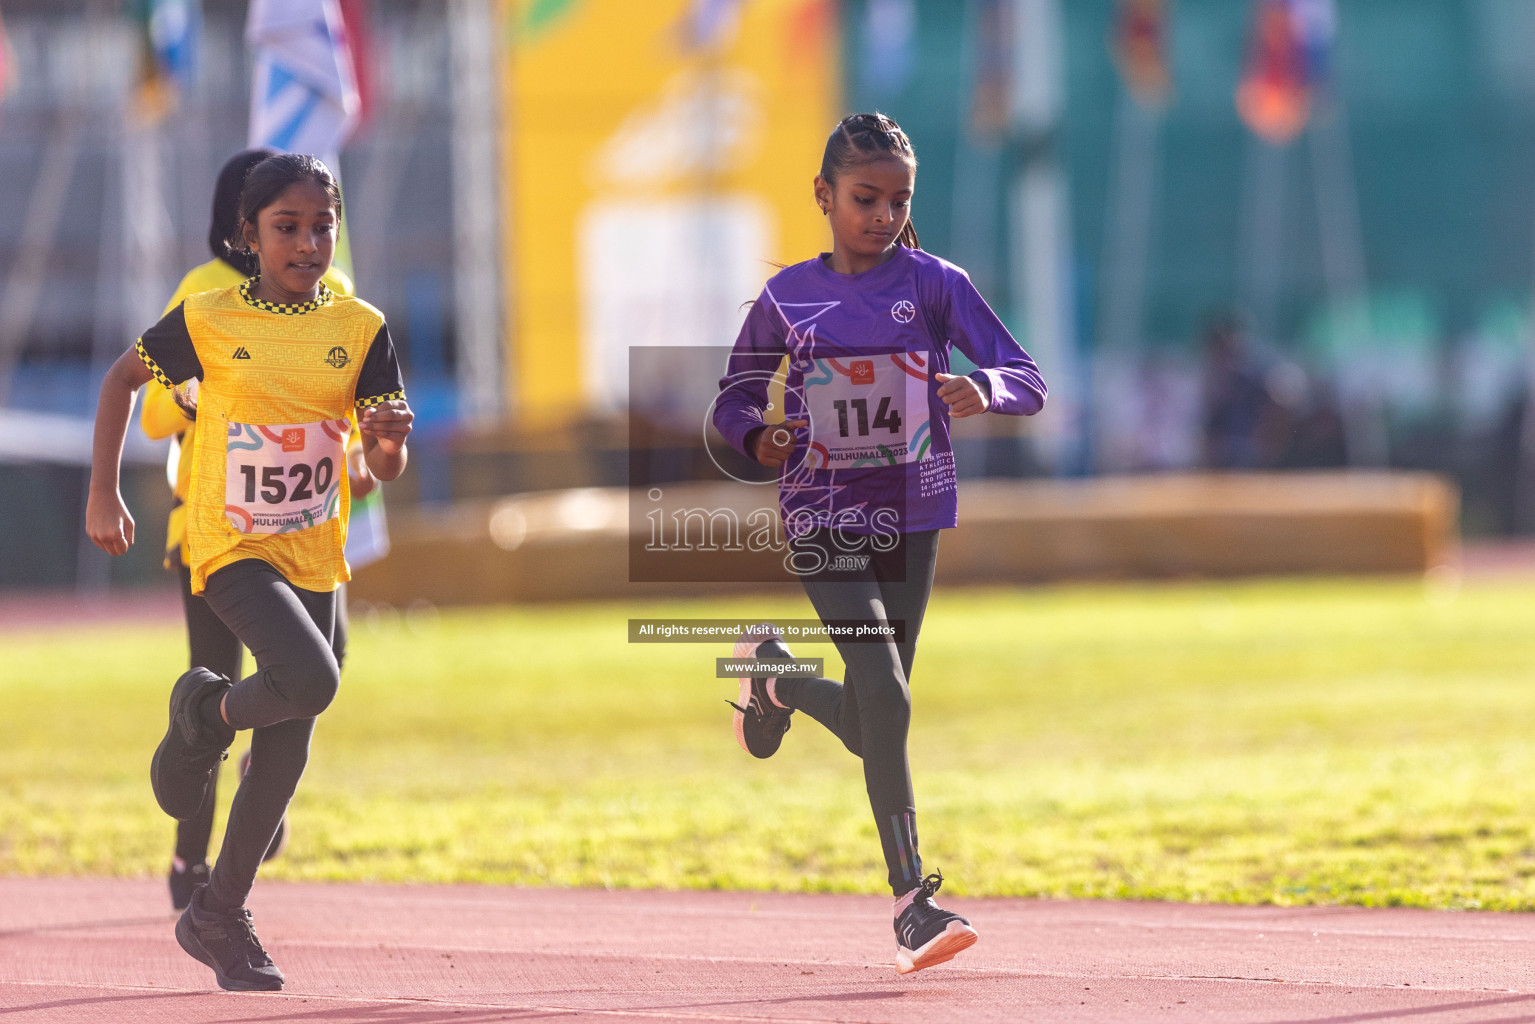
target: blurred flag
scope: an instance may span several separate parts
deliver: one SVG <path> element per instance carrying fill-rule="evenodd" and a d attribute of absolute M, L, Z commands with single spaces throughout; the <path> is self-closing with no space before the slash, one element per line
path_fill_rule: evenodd
<path fill-rule="evenodd" d="M 973 136 L 984 139 L 997 139 L 1007 130 L 1010 117 L 1013 61 L 1012 24 L 1007 0 L 976 0 L 972 44 L 973 60 L 970 128 Z"/>
<path fill-rule="evenodd" d="M 1237 93 L 1237 110 L 1250 129 L 1273 144 L 1290 142 L 1305 126 L 1309 118 L 1313 92 L 1324 84 L 1329 73 L 1335 30 L 1335 15 L 1332 0 L 1257 0 L 1246 65 Z"/>
<path fill-rule="evenodd" d="M 917 10 L 915 0 L 868 0 L 861 32 L 862 53 L 860 78 L 863 90 L 877 101 L 886 100 L 905 89 L 911 79 L 915 66 L 915 40 L 917 25 Z"/>
<path fill-rule="evenodd" d="M 195 73 L 197 41 L 201 31 L 201 11 L 197 0 L 132 0 L 131 10 L 139 28 L 141 57 L 137 96 L 140 111 L 148 120 L 158 120 L 173 108 L 179 92 L 190 87 Z"/>
<path fill-rule="evenodd" d="M 1144 107 L 1160 107 L 1166 99 L 1170 86 L 1166 47 L 1169 0 L 1120 0 L 1113 42 L 1115 60 L 1130 92 Z"/>
<path fill-rule="evenodd" d="M 14 52 L 12 51 L 4 25 L 3 16 L 0 16 L 0 100 L 4 97 L 14 85 L 16 76 Z"/>
<path fill-rule="evenodd" d="M 356 125 L 360 104 L 353 62 L 337 0 L 251 0 L 245 38 L 254 51 L 255 64 L 248 144 L 317 155 L 335 172 L 339 168 L 338 153 Z"/>
<path fill-rule="evenodd" d="M 14 85 L 16 77 L 15 60 L 4 25 L 3 16 L 0 16 L 0 101 L 6 96 Z"/>
<path fill-rule="evenodd" d="M 786 66 L 803 67 L 825 60 L 828 41 L 836 38 L 838 17 L 837 0 L 801 0 L 799 7 L 788 16 L 784 38 Z"/>
<path fill-rule="evenodd" d="M 528 42 L 532 41 L 554 26 L 581 4 L 582 0 L 524 0 L 507 4 L 506 32 L 508 44 L 517 41 Z"/>
<path fill-rule="evenodd" d="M 1336 13 L 1334 0 L 1291 0 L 1292 11 L 1306 64 L 1308 79 L 1313 95 L 1330 84 L 1336 33 Z"/>
<path fill-rule="evenodd" d="M 684 47 L 691 50 L 712 49 L 729 42 L 737 33 L 742 0 L 691 0 L 679 26 Z"/>
<path fill-rule="evenodd" d="M 359 100 L 357 122 L 353 129 L 354 134 L 368 122 L 374 109 L 374 89 L 372 55 L 372 35 L 369 14 L 370 0 L 339 0 L 341 15 Z"/>

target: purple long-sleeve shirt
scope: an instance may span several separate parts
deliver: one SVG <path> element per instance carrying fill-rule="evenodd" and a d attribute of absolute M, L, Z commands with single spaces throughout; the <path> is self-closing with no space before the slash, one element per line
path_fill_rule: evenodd
<path fill-rule="evenodd" d="M 747 437 L 764 423 L 770 380 L 788 354 L 784 418 L 811 422 L 796 432 L 796 453 L 780 474 L 780 509 L 794 536 L 813 526 L 839 526 L 851 533 L 911 532 L 952 527 L 957 523 L 956 483 L 947 408 L 938 397 L 934 373 L 949 373 L 951 344 L 980 368 L 970 374 L 990 397 L 989 412 L 1027 416 L 1041 410 L 1048 392 L 1036 365 L 985 302 L 962 269 L 925 251 L 901 248 L 887 262 L 857 275 L 838 274 L 821 257 L 785 268 L 769 281 L 747 316 L 734 347 L 712 420 L 730 445 L 748 456 Z"/>

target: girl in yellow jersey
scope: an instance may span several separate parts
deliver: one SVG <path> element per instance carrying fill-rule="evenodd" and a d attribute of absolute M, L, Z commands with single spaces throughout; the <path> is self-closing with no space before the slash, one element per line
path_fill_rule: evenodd
<path fill-rule="evenodd" d="M 393 480 L 403 471 L 412 419 L 389 333 L 379 310 L 353 297 L 337 295 L 321 281 L 331 262 L 342 200 L 326 165 L 311 156 L 284 154 L 260 162 L 248 175 L 239 200 L 239 238 L 259 262 L 259 275 L 236 286 L 188 296 L 114 363 L 103 382 L 98 406 L 86 528 L 92 541 L 113 555 L 128 550 L 135 526 L 119 492 L 120 457 L 136 389 L 153 379 L 170 388 L 196 377 L 200 383 L 186 522 L 191 587 L 254 655 L 257 672 L 235 683 L 201 666 L 181 675 L 170 693 L 170 725 L 151 762 L 151 782 L 159 805 L 179 821 L 194 816 L 205 800 L 210 778 L 239 729 L 252 729 L 252 764 L 234 799 L 221 851 L 207 885 L 197 888 L 175 931 L 185 951 L 210 966 L 226 990 L 280 989 L 284 978 L 258 941 L 244 902 L 306 764 L 315 717 L 332 702 L 340 681 L 331 645 L 338 585 L 350 577 L 343 555 L 350 501 L 345 459 L 347 432 L 355 410 L 367 467 L 378 480 Z"/>
<path fill-rule="evenodd" d="M 151 440 L 174 436 L 174 503 L 168 522 L 164 568 L 177 573 L 180 581 L 188 636 L 191 667 L 203 667 L 229 679 L 240 678 L 242 648 L 239 641 L 199 596 L 191 592 L 185 520 L 196 433 L 196 378 L 176 390 L 155 387 L 145 393 L 141 417 L 142 429 Z M 192 294 L 237 286 L 257 270 L 244 252 L 233 249 L 229 241 L 235 230 L 241 188 L 250 169 L 279 150 L 263 147 L 244 150 L 227 160 L 217 176 L 213 198 L 209 242 L 215 258 L 187 272 L 163 312 L 167 315 Z M 191 818 L 177 823 L 175 848 L 168 880 L 173 907 L 180 911 L 188 905 L 194 887 L 209 880 L 207 857 L 214 813 L 217 770 L 212 774 L 204 803 Z M 374 486 L 374 481 L 349 448 L 351 496 L 356 501 Z M 344 596 L 339 595 L 333 648 L 339 665 L 343 660 L 345 647 Z M 333 265 L 321 280 L 336 294 L 351 295 L 354 287 L 346 275 Z M 267 853 L 267 859 L 279 852 L 287 835 L 285 819 Z"/>

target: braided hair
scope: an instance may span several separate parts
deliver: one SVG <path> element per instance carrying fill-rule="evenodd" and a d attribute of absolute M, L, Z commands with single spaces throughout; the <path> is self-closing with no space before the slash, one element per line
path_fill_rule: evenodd
<path fill-rule="evenodd" d="M 819 176 L 834 187 L 836 179 L 858 164 L 888 156 L 901 159 L 914 169 L 917 163 L 911 140 L 894 120 L 878 112 L 849 115 L 840 121 L 827 141 Z M 909 218 L 896 242 L 908 248 L 917 249 L 921 248 L 913 222 Z"/>

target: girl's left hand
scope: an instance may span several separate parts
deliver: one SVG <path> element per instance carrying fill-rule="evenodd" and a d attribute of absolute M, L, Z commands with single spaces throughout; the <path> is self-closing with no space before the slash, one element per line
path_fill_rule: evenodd
<path fill-rule="evenodd" d="M 937 373 L 933 376 L 940 384 L 936 394 L 948 406 L 951 417 L 960 418 L 981 414 L 987 411 L 989 403 L 986 395 L 978 383 L 970 377 L 943 373 Z"/>
<path fill-rule="evenodd" d="M 171 389 L 171 395 L 173 400 L 189 420 L 196 421 L 200 388 L 200 382 L 198 378 L 194 377 Z"/>
<path fill-rule="evenodd" d="M 405 400 L 390 400 L 365 408 L 361 413 L 358 420 L 359 430 L 364 436 L 375 440 L 379 448 L 386 453 L 395 454 L 402 450 L 411 431 L 414 415 Z"/>

